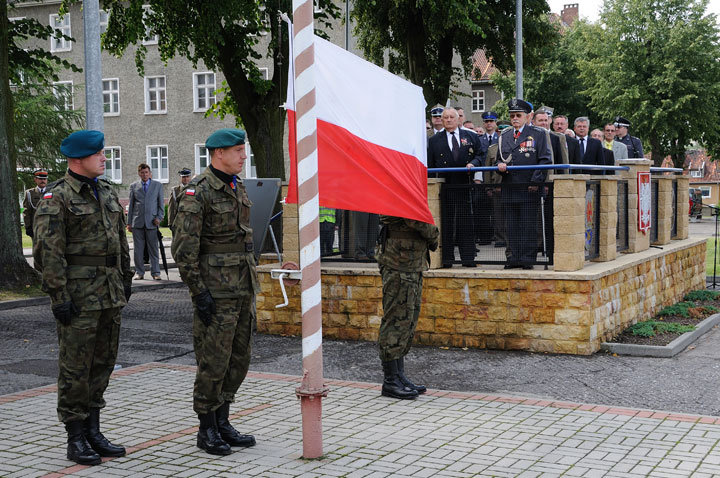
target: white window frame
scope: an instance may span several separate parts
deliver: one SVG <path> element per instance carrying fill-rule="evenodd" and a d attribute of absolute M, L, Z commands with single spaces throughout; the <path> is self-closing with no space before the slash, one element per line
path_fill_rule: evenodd
<path fill-rule="evenodd" d="M 699 170 L 690 170 L 690 176 L 696 178 L 702 178 L 703 176 L 702 171 L 698 169 Z"/>
<path fill-rule="evenodd" d="M 120 114 L 119 103 L 119 95 L 120 91 L 119 86 L 119 78 L 103 78 L 102 81 L 103 106 L 104 116 L 117 116 Z M 111 82 L 116 81 L 116 89 L 105 89 L 105 82 Z M 105 111 L 105 105 L 107 104 L 111 105 L 109 111 Z M 108 94 L 110 98 L 110 103 L 106 103 L 105 98 Z M 116 98 L 116 101 L 114 103 L 112 100 L 113 94 Z M 115 109 L 113 111 L 113 104 L 115 105 Z"/>
<path fill-rule="evenodd" d="M 158 44 L 159 39 L 158 34 L 156 34 L 151 37 L 148 36 L 149 32 L 150 29 L 146 27 L 146 35 L 142 42 L 143 45 L 154 45 Z M 144 12 L 150 12 L 151 10 L 151 6 L 149 5 L 143 5 L 143 8 Z M 143 15 L 143 20 L 145 16 L 146 15 Z"/>
<path fill-rule="evenodd" d="M 107 11 L 103 10 L 99 10 L 99 21 L 100 33 L 101 35 L 107 31 L 109 22 L 109 14 Z"/>
<path fill-rule="evenodd" d="M 49 24 L 51 28 L 68 36 L 72 36 L 71 21 L 70 13 L 66 13 L 62 18 L 62 24 L 57 27 L 56 24 L 56 20 L 60 20 L 61 18 L 59 14 L 49 14 Z M 72 50 L 72 42 L 64 39 L 53 36 L 50 39 L 50 50 L 52 53 L 61 52 L 68 52 Z"/>
<path fill-rule="evenodd" d="M 152 179 L 156 180 L 162 183 L 168 183 L 169 179 L 169 160 L 168 145 L 146 145 L 146 162 L 150 167 L 152 174 Z M 164 158 L 166 162 L 165 168 L 162 167 L 162 162 L 163 158 L 161 148 L 165 148 L 165 154 Z M 152 149 L 158 149 L 158 152 L 157 156 L 152 155 Z M 153 159 L 157 159 L 157 167 L 153 167 Z"/>
<path fill-rule="evenodd" d="M 197 72 L 193 73 L 193 98 L 194 112 L 204 112 L 211 108 L 216 102 L 217 75 L 211 71 L 205 72 Z M 201 76 L 206 77 L 208 75 L 212 75 L 212 84 L 208 83 L 201 85 L 198 84 L 198 80 Z M 201 99 L 200 96 L 200 90 L 205 90 L 206 96 L 202 99 L 207 102 L 204 107 L 199 104 Z"/>
<path fill-rule="evenodd" d="M 710 187 L 706 187 L 702 186 L 699 188 L 701 192 L 702 198 L 709 198 L 712 196 Z"/>
<path fill-rule="evenodd" d="M 481 113 L 485 111 L 485 90 L 481 89 L 472 89 L 472 96 L 471 113 Z"/>
<path fill-rule="evenodd" d="M 110 181 L 117 184 L 122 184 L 122 155 L 120 146 L 106 146 L 104 149 L 104 153 L 106 157 L 106 168 L 105 177 Z M 116 163 L 120 167 L 115 168 Z M 111 153 L 110 157 L 107 153 Z M 107 174 L 109 170 L 111 174 Z M 110 166 L 108 169 L 108 162 Z"/>
<path fill-rule="evenodd" d="M 204 143 L 194 145 L 195 155 L 195 174 L 197 175 L 202 173 L 206 167 L 210 165 L 210 154 L 206 147 Z M 203 167 L 200 163 L 204 156 L 206 159 L 206 165 Z M 206 151 L 204 155 L 202 154 L 203 150 Z"/>
<path fill-rule="evenodd" d="M 56 88 L 56 86 L 65 85 L 69 85 L 69 97 L 66 95 L 63 96 L 65 100 L 65 110 L 70 111 L 74 110 L 74 89 L 73 80 L 67 81 L 61 81 L 53 82 L 53 94 L 59 98 L 59 93 Z M 70 104 L 68 106 L 68 99 Z"/>
<path fill-rule="evenodd" d="M 263 79 L 268 80 L 269 80 L 269 68 L 267 67 L 259 67 L 259 69 L 262 75 Z"/>
<path fill-rule="evenodd" d="M 145 114 L 167 114 L 167 84 L 165 75 L 160 75 L 158 76 L 146 76 L 144 79 Z M 151 79 L 158 79 L 163 78 L 163 88 L 157 87 L 151 89 L 149 85 Z M 158 104 L 158 109 L 150 109 L 151 101 L 151 96 L 153 92 L 157 94 L 161 94 L 162 99 L 158 98 L 154 99 Z M 163 107 L 160 109 L 161 103 Z"/>

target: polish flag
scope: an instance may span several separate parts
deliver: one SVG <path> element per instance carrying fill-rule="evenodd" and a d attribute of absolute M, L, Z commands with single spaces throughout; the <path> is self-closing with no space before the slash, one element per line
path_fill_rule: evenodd
<path fill-rule="evenodd" d="M 426 103 L 421 88 L 315 35 L 314 41 L 318 160 L 319 204 L 326 207 L 403 217 L 434 224 L 428 205 L 425 112 Z M 290 176 L 287 203 L 298 203 L 294 79 L 292 65 L 289 69 L 288 87 L 286 104 L 289 126 Z"/>

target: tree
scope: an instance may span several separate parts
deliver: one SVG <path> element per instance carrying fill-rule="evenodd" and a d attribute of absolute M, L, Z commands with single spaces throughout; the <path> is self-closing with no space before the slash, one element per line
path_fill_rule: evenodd
<path fill-rule="evenodd" d="M 24 41 L 31 37 L 47 40 L 54 34 L 52 29 L 32 19 L 25 19 L 9 22 L 8 11 L 16 1 L 2 1 L 0 5 L 0 21 L 3 25 L 0 29 L 0 203 L 12 206 L 0 208 L 0 244 L 4 244 L 0 251 L 0 289 L 15 289 L 38 283 L 40 277 L 35 270 L 31 268 L 23 256 L 18 201 L 17 167 L 16 118 L 17 106 L 14 106 L 10 82 L 18 85 L 26 78 L 45 78 L 48 85 L 50 79 L 56 79 L 55 69 L 59 67 L 76 68 L 71 64 L 44 50 L 23 47 Z M 41 143 L 33 143 L 32 148 L 36 147 Z M 63 38 L 72 39 L 63 35 Z"/>
<path fill-rule="evenodd" d="M 279 17 L 280 12 L 292 13 L 292 3 L 288 0 L 216 0 L 104 0 L 103 6 L 109 13 L 109 25 L 103 39 L 103 48 L 120 57 L 130 45 L 138 45 L 135 58 L 138 71 L 142 74 L 146 48 L 140 43 L 148 36 L 157 35 L 160 55 L 165 62 L 176 56 L 186 57 L 195 67 L 201 60 L 208 68 L 220 70 L 225 77 L 225 95 L 213 112 L 222 117 L 227 114 L 235 115 L 237 124 L 244 126 L 250 139 L 255 157 L 258 176 L 285 178 L 283 140 L 286 112 L 280 107 L 285 101 L 288 65 L 292 58 L 288 51 L 287 29 Z M 330 0 L 317 0 L 315 19 L 317 24 L 330 27 L 329 19 L 337 17 L 339 10 Z M 273 69 L 272 79 L 264 80 L 256 62 L 264 57 L 272 59 Z M 66 0 L 66 4 L 77 0 Z"/>
<path fill-rule="evenodd" d="M 429 105 L 445 104 L 454 83 L 464 71 L 465 76 L 472 74 L 472 56 L 477 49 L 485 49 L 487 55 L 499 70 L 508 71 L 514 67 L 515 31 L 515 2 L 506 0 L 479 0 L 475 1 L 451 0 L 398 0 L 383 2 L 357 0 L 354 5 L 352 16 L 356 23 L 355 32 L 358 36 L 358 44 L 368 58 L 381 66 L 388 53 L 388 67 L 391 72 L 402 75 L 423 88 L 425 98 Z M 549 27 L 547 2 L 543 0 L 524 0 L 523 5 L 523 37 L 526 50 L 524 58 L 531 65 L 537 60 L 535 46 L 555 36 L 555 31 Z M 455 55 L 460 59 L 461 68 L 453 65 Z"/>
<path fill-rule="evenodd" d="M 720 48 L 719 31 L 715 15 L 705 15 L 708 0 L 606 0 L 600 18 L 603 28 L 587 41 L 592 53 L 591 58 L 580 60 L 579 68 L 592 108 L 605 117 L 623 116 L 631 120 L 633 133 L 650 144 L 653 163 L 658 167 L 667 155 L 671 155 L 676 167 L 682 167 L 686 149 L 693 140 L 705 144 L 711 157 L 720 153 Z"/>

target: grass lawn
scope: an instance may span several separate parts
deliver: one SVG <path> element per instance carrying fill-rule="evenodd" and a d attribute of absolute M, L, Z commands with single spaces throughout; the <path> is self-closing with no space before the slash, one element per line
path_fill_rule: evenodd
<path fill-rule="evenodd" d="M 43 296 L 47 294 L 41 290 L 39 286 L 30 286 L 24 289 L 6 290 L 0 290 L 0 301 L 23 299 L 34 297 Z"/>

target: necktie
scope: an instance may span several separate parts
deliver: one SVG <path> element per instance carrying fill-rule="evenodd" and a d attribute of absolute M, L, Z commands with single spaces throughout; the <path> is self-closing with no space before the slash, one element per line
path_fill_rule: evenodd
<path fill-rule="evenodd" d="M 514 134 L 514 139 L 518 139 L 521 133 L 520 130 L 516 130 Z"/>
<path fill-rule="evenodd" d="M 580 139 L 580 143 L 583 156 L 584 156 L 585 152 L 585 138 L 581 137 Z"/>
<path fill-rule="evenodd" d="M 492 141 L 492 136 L 488 134 L 489 135 L 485 135 L 487 136 L 488 143 L 491 143 Z"/>
<path fill-rule="evenodd" d="M 452 152 L 453 158 L 456 162 L 458 160 L 460 152 L 459 150 L 460 148 L 459 144 L 455 135 L 455 133 L 451 133 L 452 139 L 452 145 L 453 147 Z"/>
<path fill-rule="evenodd" d="M 146 194 L 147 191 L 147 189 L 148 185 L 147 182 L 144 182 L 143 185 L 143 190 Z"/>

